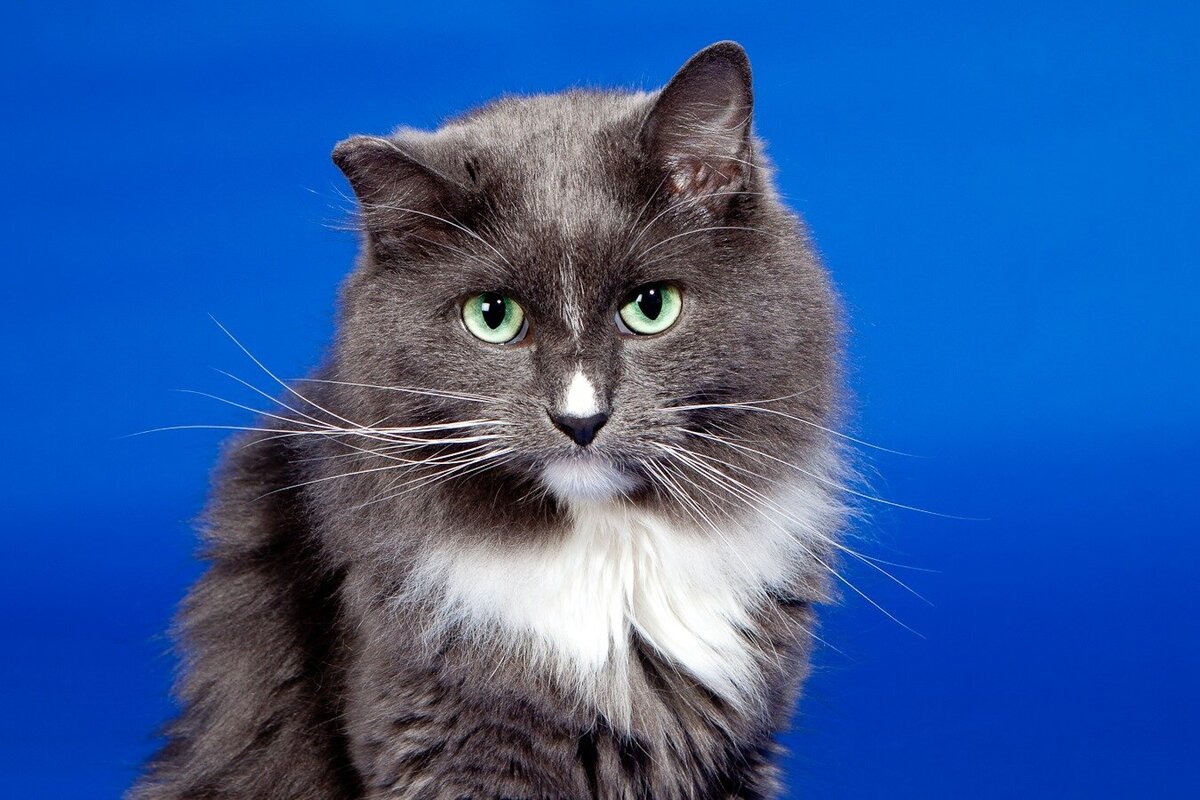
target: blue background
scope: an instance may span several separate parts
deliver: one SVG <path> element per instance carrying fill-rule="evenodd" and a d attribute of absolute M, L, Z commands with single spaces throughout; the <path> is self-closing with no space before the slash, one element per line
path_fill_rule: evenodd
<path fill-rule="evenodd" d="M 257 4 L 257 10 L 110 1 L 85 7 L 9 2 L 1 15 L 3 222 L 4 529 L 0 536 L 0 796 L 29 798 L 114 797 L 130 782 L 165 716 L 172 663 L 164 633 L 174 604 L 198 573 L 188 521 L 201 507 L 220 434 L 186 431 L 121 438 L 162 424 L 245 424 L 248 414 L 171 390 L 182 387 L 245 398 L 214 366 L 266 383 L 207 317 L 211 312 L 282 376 L 299 376 L 316 361 L 330 333 L 333 292 L 354 254 L 330 147 L 350 132 L 385 132 L 398 123 L 425 126 L 502 92 L 553 91 L 570 85 L 657 86 L 699 47 L 723 37 L 743 41 L 755 63 L 758 131 L 769 140 L 783 191 L 808 220 L 850 307 L 858 434 L 916 458 L 866 452 L 875 490 L 890 500 L 986 521 L 962 521 L 880 508 L 858 532 L 861 550 L 921 568 L 895 570 L 928 604 L 860 565 L 848 564 L 850 579 L 916 635 L 853 594 L 825 614 L 824 647 L 788 745 L 794 797 L 1199 797 L 1200 529 L 1195 516 L 1200 457 L 1197 225 L 1200 220 L 1200 6 L 1193 3 L 995 4 L 798 4 L 776 10 L 696 2 L 656 8 L 546 4 L 507 8 L 392 4 Z"/>

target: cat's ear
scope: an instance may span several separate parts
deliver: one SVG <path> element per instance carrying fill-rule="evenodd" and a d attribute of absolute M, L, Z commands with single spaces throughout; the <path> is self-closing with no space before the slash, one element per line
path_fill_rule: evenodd
<path fill-rule="evenodd" d="M 381 137 L 355 136 L 336 144 L 331 158 L 348 180 L 359 202 L 363 217 L 369 229 L 378 230 L 385 227 L 392 231 L 422 229 L 433 231 L 445 224 L 446 212 L 453 206 L 461 188 L 456 183 L 420 161 L 399 141 Z"/>
<path fill-rule="evenodd" d="M 753 104 L 750 64 L 743 48 L 735 42 L 723 41 L 701 50 L 686 63 L 660 93 L 641 130 L 642 146 L 657 168 L 663 171 L 666 188 L 677 196 L 703 202 L 711 206 L 721 205 L 731 192 L 744 187 L 751 160 L 751 123 Z"/>

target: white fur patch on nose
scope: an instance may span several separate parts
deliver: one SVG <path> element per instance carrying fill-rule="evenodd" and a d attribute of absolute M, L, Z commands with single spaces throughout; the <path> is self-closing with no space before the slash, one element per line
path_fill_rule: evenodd
<path fill-rule="evenodd" d="M 564 395 L 561 408 L 559 413 L 567 416 L 582 417 L 589 417 L 600 412 L 598 400 L 594 386 L 581 369 L 577 369 Z"/>

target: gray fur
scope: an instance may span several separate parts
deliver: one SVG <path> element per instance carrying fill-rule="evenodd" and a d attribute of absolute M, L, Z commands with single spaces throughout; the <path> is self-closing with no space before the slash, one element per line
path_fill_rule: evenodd
<path fill-rule="evenodd" d="M 427 133 L 402 130 L 388 139 L 356 136 L 334 151 L 361 203 L 363 253 L 342 291 L 337 339 L 325 367 L 280 400 L 291 407 L 261 426 L 295 431 L 295 436 L 240 435 L 228 447 L 203 532 L 211 567 L 182 605 L 179 625 L 184 664 L 178 691 L 182 712 L 130 798 L 767 798 L 779 790 L 775 735 L 787 722 L 808 666 L 814 604 L 825 598 L 838 525 L 838 450 L 825 431 L 837 423 L 839 331 L 834 295 L 799 222 L 777 198 L 760 145 L 749 133 L 749 65 L 736 44 L 722 42 L 703 51 L 660 93 L 583 92 L 499 100 Z M 800 492 L 812 530 L 789 531 L 799 542 L 780 582 L 762 588 L 739 635 L 754 675 L 735 696 L 705 684 L 631 629 L 624 661 L 605 669 L 603 691 L 583 692 L 540 660 L 536 646 L 448 613 L 434 586 L 415 579 L 430 553 L 503 552 L 550 546 L 569 534 L 570 501 L 545 490 L 539 472 L 549 461 L 577 458 L 579 447 L 555 428 L 548 414 L 577 366 L 586 370 L 610 419 L 588 449 L 635 486 L 613 502 L 716 535 L 756 516 L 696 465 L 672 465 L 686 502 L 645 465 L 667 458 L 661 446 L 684 446 L 765 497 L 785 487 Z M 310 421 L 411 427 L 483 415 L 504 424 L 490 428 L 512 452 L 445 480 L 406 488 L 397 482 L 435 473 L 431 467 L 402 467 L 375 452 L 382 442 L 368 434 L 312 435 Z M 473 339 L 458 320 L 458 302 L 484 289 L 518 297 L 531 320 L 530 335 L 518 346 L 492 346 Z M 614 311 L 633 287 L 659 279 L 682 286 L 687 306 L 676 327 L 641 340 L 618 331 Z M 461 452 L 470 444 L 430 444 L 405 457 Z M 710 533 L 697 524 L 697 508 L 718 524 Z M 447 393 L 434 396 L 379 387 L 419 387 Z M 767 400 L 752 409 L 711 405 Z M 624 715 L 603 698 L 625 697 Z"/>

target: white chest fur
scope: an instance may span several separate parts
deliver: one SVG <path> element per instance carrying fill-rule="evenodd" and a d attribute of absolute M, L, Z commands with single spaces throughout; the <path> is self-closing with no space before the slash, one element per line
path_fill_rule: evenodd
<path fill-rule="evenodd" d="M 823 529 L 829 506 L 819 493 L 794 489 L 786 520 L 774 513 L 760 514 L 720 530 L 674 526 L 665 519 L 619 502 L 573 506 L 570 526 L 558 539 L 524 546 L 459 548 L 432 553 L 418 570 L 422 591 L 432 591 L 443 599 L 444 619 L 490 637 L 519 643 L 522 649 L 586 692 L 623 668 L 634 631 L 672 662 L 721 695 L 735 701 L 755 687 L 757 677 L 751 648 L 743 633 L 769 587 L 784 585 L 805 562 L 811 535 Z"/>

